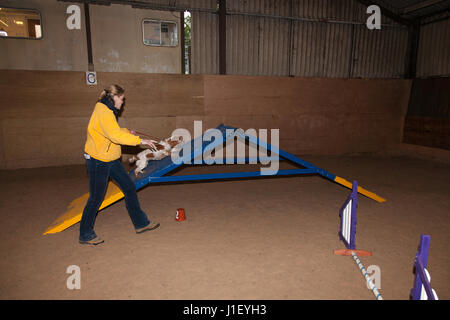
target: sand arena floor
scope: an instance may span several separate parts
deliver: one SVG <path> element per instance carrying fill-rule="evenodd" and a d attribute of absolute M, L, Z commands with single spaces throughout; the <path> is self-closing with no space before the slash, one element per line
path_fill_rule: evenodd
<path fill-rule="evenodd" d="M 101 211 L 96 220 L 96 231 L 106 242 L 96 247 L 78 245 L 79 224 L 57 234 L 42 236 L 43 231 L 62 213 L 73 199 L 88 191 L 88 177 L 84 166 L 63 167 L 1 171 L 0 231 L 0 299 L 300 299 L 374 299 L 352 257 L 333 256 L 333 249 L 344 248 L 337 235 L 339 223 L 338 211 L 350 190 L 318 176 L 306 176 L 151 185 L 138 192 L 141 205 L 151 219 L 162 223 L 158 230 L 139 235 L 135 234 L 123 200 Z M 381 204 L 360 195 L 356 240 L 357 248 L 373 251 L 373 257 L 360 257 L 365 266 L 378 265 L 381 271 L 381 293 L 385 299 L 408 299 L 413 283 L 413 263 L 421 233 L 432 235 L 428 268 L 431 274 L 433 287 L 441 299 L 450 299 L 450 166 L 442 163 L 411 158 L 361 155 L 341 157 L 310 156 L 301 158 L 350 181 L 357 180 L 361 186 L 386 198 L 387 202 Z M 217 166 L 187 167 L 175 174 L 204 173 L 249 170 L 249 166 Z M 69 290 L 66 286 L 69 265 L 78 265 L 81 271 L 81 290 Z M 187 221 L 175 222 L 175 212 L 178 207 L 186 208 Z M 281 168 L 294 168 L 289 163 L 282 163 Z"/>

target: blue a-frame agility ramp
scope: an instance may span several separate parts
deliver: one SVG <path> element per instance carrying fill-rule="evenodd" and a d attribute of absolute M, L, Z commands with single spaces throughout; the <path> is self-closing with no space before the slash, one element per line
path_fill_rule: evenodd
<path fill-rule="evenodd" d="M 182 155 L 180 161 L 174 162 L 170 156 L 160 160 L 155 160 L 149 161 L 148 165 L 140 175 L 136 176 L 133 170 L 129 173 L 138 190 L 151 183 L 158 183 L 182 181 L 195 181 L 253 177 L 279 176 L 286 175 L 317 174 L 351 189 L 352 183 L 280 149 L 271 145 L 264 141 L 260 141 L 257 137 L 246 134 L 242 130 L 221 124 L 216 128 L 221 134 L 221 138 L 212 141 L 205 139 L 204 134 L 185 143 L 190 145 L 190 153 Z M 202 159 L 202 155 L 214 149 L 235 138 L 248 142 L 261 148 L 264 148 L 271 152 L 271 157 L 265 160 L 288 160 L 303 167 L 299 169 L 279 170 L 271 172 L 265 172 L 261 171 L 202 174 L 168 176 L 167 174 L 181 166 L 186 165 L 207 164 L 208 160 Z M 56 233 L 62 231 L 80 221 L 83 210 L 89 196 L 88 192 L 70 203 L 67 211 L 57 218 L 52 224 L 43 234 Z M 99 209 L 100 210 L 122 199 L 124 195 L 114 183 L 110 182 L 103 202 Z M 358 186 L 358 192 L 378 202 L 385 202 L 386 200 L 373 193 L 366 190 Z M 244 159 L 234 159 L 233 163 L 255 163 L 256 159 L 246 158 Z M 184 145 L 180 147 L 185 150 Z"/>

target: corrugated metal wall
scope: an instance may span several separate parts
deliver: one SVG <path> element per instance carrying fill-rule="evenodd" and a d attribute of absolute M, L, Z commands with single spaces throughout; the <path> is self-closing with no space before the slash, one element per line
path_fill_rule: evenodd
<path fill-rule="evenodd" d="M 295 76 L 312 77 L 348 77 L 350 73 L 350 64 L 352 44 L 352 25 L 302 22 L 294 22 L 294 33 L 292 58 L 293 62 L 291 70 L 291 74 Z"/>
<path fill-rule="evenodd" d="M 442 76 L 450 76 L 450 19 L 442 21 L 421 26 L 417 66 L 417 77 Z"/>
<path fill-rule="evenodd" d="M 408 42 L 408 30 L 405 28 L 385 28 L 380 32 L 373 32 L 365 27 L 357 26 L 355 29 L 355 39 L 354 62 L 352 77 L 371 77 L 394 78 L 400 78 L 404 76 L 406 66 L 405 62 Z"/>
<path fill-rule="evenodd" d="M 227 74 L 262 75 L 288 75 L 288 55 L 290 43 L 289 40 L 289 23 L 285 20 L 280 20 L 267 18 L 239 16 L 227 16 Z"/>
<path fill-rule="evenodd" d="M 219 73 L 219 42 L 218 15 L 214 13 L 203 12 L 199 11 L 192 11 L 191 14 L 192 27 L 191 42 L 191 73 L 196 74 L 215 74 Z M 204 9 L 211 10 L 217 10 L 217 0 L 183 0 L 186 2 L 186 6 Z"/>
<path fill-rule="evenodd" d="M 192 12 L 191 15 L 192 22 L 191 47 L 191 62 L 192 74 L 219 74 L 219 41 L 218 15 L 200 12 Z"/>
<path fill-rule="evenodd" d="M 368 30 L 365 25 L 367 18 L 366 7 L 353 0 L 282 0 L 278 1 L 268 0 L 227 0 L 227 74 L 298 76 L 307 77 L 376 77 L 401 78 L 405 75 L 408 29 L 382 16 L 382 30 Z M 192 13 L 193 25 L 193 52 L 192 73 L 218 74 L 218 15 L 213 13 Z"/>

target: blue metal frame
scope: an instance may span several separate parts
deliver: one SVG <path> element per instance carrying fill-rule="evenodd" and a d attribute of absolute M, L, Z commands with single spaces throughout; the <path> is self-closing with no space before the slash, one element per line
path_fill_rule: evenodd
<path fill-rule="evenodd" d="M 223 139 L 218 141 L 203 141 L 203 135 L 185 143 L 191 143 L 191 154 L 185 158 L 184 163 L 179 164 L 175 164 L 169 156 L 161 160 L 150 160 L 147 166 L 139 177 L 136 177 L 133 170 L 129 173 L 138 190 L 151 183 L 182 181 L 239 178 L 256 177 L 265 177 L 287 175 L 312 174 L 318 174 L 333 181 L 335 180 L 336 176 L 301 159 L 293 155 L 275 147 L 265 142 L 261 142 L 258 138 L 251 136 L 242 134 L 242 132 L 233 127 L 227 126 L 222 124 L 215 128 L 222 132 Z M 272 175 L 262 175 L 260 171 L 250 172 L 222 173 L 191 175 L 164 176 L 182 165 L 192 165 L 205 164 L 204 160 L 200 162 L 194 160 L 206 150 L 211 150 L 227 141 L 229 139 L 233 139 L 236 135 L 248 141 L 279 155 L 280 160 L 286 159 L 304 167 L 304 169 L 279 170 Z M 256 160 L 255 159 L 246 157 L 245 163 Z M 273 157 L 259 159 L 262 160 L 273 159 Z"/>
<path fill-rule="evenodd" d="M 335 180 L 336 176 L 323 169 L 317 167 L 312 164 L 301 159 L 297 157 L 278 148 L 275 148 L 270 144 L 266 142 L 263 142 L 265 148 L 276 153 L 280 155 L 280 158 L 283 158 L 289 160 L 306 168 L 316 170 L 316 173 L 321 175 L 333 181 Z M 260 146 L 261 144 L 258 138 L 251 136 L 246 136 L 242 135 L 242 133 L 238 131 L 237 134 L 244 139 L 248 139 L 252 143 Z"/>

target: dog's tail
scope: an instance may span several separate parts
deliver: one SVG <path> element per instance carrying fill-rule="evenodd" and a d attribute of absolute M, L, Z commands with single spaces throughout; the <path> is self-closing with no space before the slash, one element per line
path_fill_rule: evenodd
<path fill-rule="evenodd" d="M 133 158 L 132 156 L 129 160 L 128 159 L 129 163 L 133 163 L 138 160 L 134 155 Z"/>

